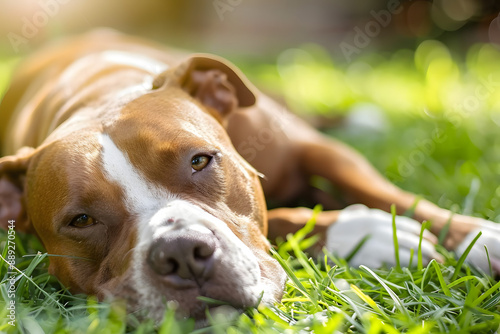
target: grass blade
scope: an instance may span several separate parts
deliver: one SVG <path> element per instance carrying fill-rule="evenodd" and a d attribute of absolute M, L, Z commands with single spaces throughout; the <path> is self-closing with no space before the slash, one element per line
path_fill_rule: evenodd
<path fill-rule="evenodd" d="M 395 256 L 396 266 L 397 271 L 401 271 L 400 261 L 399 254 L 399 246 L 397 234 L 396 219 L 396 208 L 394 204 L 392 204 L 391 207 L 392 220 L 393 238 Z"/>
<path fill-rule="evenodd" d="M 366 235 L 366 236 L 361 239 L 361 240 L 354 248 L 345 258 L 345 261 L 349 263 L 356 254 L 371 237 L 371 235 Z"/>
<path fill-rule="evenodd" d="M 499 281 L 492 287 L 485 292 L 475 300 L 474 301 L 472 304 L 472 306 L 477 306 L 485 299 L 493 294 L 496 290 L 500 289 L 500 281 Z"/>
<path fill-rule="evenodd" d="M 474 245 L 482 234 L 482 232 L 479 232 L 478 234 L 472 241 L 461 256 L 458 261 L 456 266 L 455 267 L 455 271 L 451 279 L 451 281 L 455 281 L 458 276 L 460 272 L 464 262 L 471 250 Z"/>
<path fill-rule="evenodd" d="M 366 271 L 376 279 L 388 293 L 393 301 L 394 301 L 396 307 L 399 311 L 401 313 L 407 317 L 408 318 L 410 317 L 409 316 L 408 312 L 399 298 L 394 292 L 380 277 L 367 267 L 363 265 L 359 267 L 365 271 Z"/>
<path fill-rule="evenodd" d="M 422 248 L 423 235 L 425 230 L 430 226 L 430 223 L 428 221 L 424 221 L 421 226 L 420 234 L 419 237 L 418 252 L 417 257 L 418 255 L 418 261 L 417 268 L 419 271 L 423 270 Z"/>
<path fill-rule="evenodd" d="M 432 265 L 433 269 L 434 268 L 440 284 L 444 294 L 449 297 L 452 297 L 451 293 L 445 281 L 438 263 L 433 258 L 429 264 L 430 267 Z"/>
<path fill-rule="evenodd" d="M 382 309 L 380 309 L 376 302 L 370 297 L 363 292 L 360 288 L 352 284 L 350 286 L 352 290 L 359 297 L 381 316 L 387 321 L 391 322 L 390 318 L 385 313 Z"/>

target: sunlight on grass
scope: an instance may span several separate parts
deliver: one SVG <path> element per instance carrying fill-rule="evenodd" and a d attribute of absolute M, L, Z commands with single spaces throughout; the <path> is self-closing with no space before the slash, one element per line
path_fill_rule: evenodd
<path fill-rule="evenodd" d="M 426 109 L 433 113 L 454 112 L 465 113 L 486 112 L 500 105 L 500 50 L 488 44 L 479 44 L 472 47 L 467 53 L 464 61 L 453 55 L 443 43 L 430 40 L 421 43 L 415 50 L 400 50 L 390 55 L 368 54 L 349 64 L 336 64 L 323 49 L 315 45 L 306 45 L 299 49 L 289 49 L 280 56 L 277 69 L 273 69 L 268 66 L 252 66 L 251 76 L 262 83 L 266 89 L 283 92 L 288 103 L 294 111 L 301 113 L 317 113 L 321 114 L 344 113 L 357 103 L 366 102 L 375 104 L 387 112 L 398 114 L 405 113 L 422 114 Z"/>

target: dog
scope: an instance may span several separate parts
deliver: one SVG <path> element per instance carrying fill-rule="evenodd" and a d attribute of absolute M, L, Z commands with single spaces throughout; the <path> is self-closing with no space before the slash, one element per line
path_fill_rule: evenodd
<path fill-rule="evenodd" d="M 238 309 L 280 301 L 287 275 L 269 252 L 272 241 L 298 230 L 312 217 L 312 210 L 305 208 L 279 208 L 267 211 L 265 199 L 286 206 L 302 197 L 320 199 L 330 209 L 332 199 L 309 184 L 310 177 L 316 175 L 324 178 L 342 192 L 343 200 L 356 205 L 343 210 L 326 210 L 317 215 L 314 232 L 320 235 L 320 246 L 344 256 L 366 235 L 373 235 L 352 260 L 352 265 L 367 264 L 374 266 L 394 262 L 390 208 L 395 203 L 399 215 L 415 206 L 412 219 L 398 216 L 397 223 L 403 262 L 410 261 L 410 248 L 417 249 L 421 221 L 432 221 L 431 233 L 425 233 L 423 248 L 425 260 L 439 257 L 432 244 L 436 242 L 434 235 L 449 226 L 444 246 L 461 253 L 479 230 L 484 233 L 469 257 L 472 263 L 487 269 L 483 246 L 487 244 L 493 265 L 498 269 L 500 230 L 496 224 L 479 218 L 455 215 L 396 187 L 385 179 L 358 153 L 335 139 L 326 137 L 255 88 L 238 69 L 225 60 L 211 55 L 190 54 L 107 30 L 100 30 L 60 42 L 36 53 L 21 63 L 0 106 L 4 156 L 0 161 L 0 222 L 6 228 L 8 221 L 15 221 L 16 229 L 36 234 L 51 255 L 49 271 L 74 292 L 125 299 L 131 310 L 146 310 L 149 317 L 161 321 L 166 301 L 176 301 L 181 314 L 201 320 L 210 306 L 196 297 L 203 296 L 223 301 Z"/>

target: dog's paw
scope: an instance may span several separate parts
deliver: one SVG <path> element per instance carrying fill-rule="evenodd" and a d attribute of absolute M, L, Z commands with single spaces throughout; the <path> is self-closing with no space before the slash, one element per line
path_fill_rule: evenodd
<path fill-rule="evenodd" d="M 353 205 L 341 211 L 337 222 L 327 229 L 326 244 L 327 250 L 341 257 L 347 257 L 365 237 L 369 237 L 349 262 L 352 266 L 364 265 L 375 268 L 380 267 L 384 263 L 392 266 L 396 264 L 393 236 L 392 221 L 392 214 L 376 209 L 370 209 L 363 205 Z M 396 223 L 399 248 L 399 257 L 401 266 L 408 266 L 410 262 L 411 250 L 413 248 L 413 257 L 412 262 L 416 265 L 418 258 L 419 237 L 421 229 L 421 224 L 410 218 L 402 216 L 396 216 Z M 434 246 L 437 242 L 437 238 L 428 231 L 424 231 L 421 247 L 423 263 L 427 263 L 434 258 L 441 260 L 441 256 L 436 252 Z"/>
<path fill-rule="evenodd" d="M 485 220 L 480 220 L 477 224 L 478 226 L 470 232 L 467 235 L 464 240 L 460 243 L 456 249 L 457 256 L 460 256 L 464 253 L 478 233 L 483 232 L 472 248 L 465 261 L 489 274 L 490 272 L 489 265 L 491 262 L 491 266 L 494 272 L 498 274 L 500 273 L 500 224 L 493 223 Z M 485 248 L 489 251 L 487 253 Z M 489 262 L 488 259 L 488 254 L 489 256 Z"/>

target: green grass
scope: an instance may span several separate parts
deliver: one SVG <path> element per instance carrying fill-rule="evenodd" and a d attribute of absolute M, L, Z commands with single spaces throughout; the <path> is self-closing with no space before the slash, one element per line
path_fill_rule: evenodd
<path fill-rule="evenodd" d="M 494 333 L 500 325 L 500 284 L 488 276 L 472 270 L 438 245 L 438 250 L 446 257 L 443 265 L 434 261 L 419 270 L 417 264 L 410 268 L 389 268 L 375 269 L 362 266 L 358 269 L 350 268 L 344 260 L 328 254 L 313 261 L 301 249 L 310 243 L 303 238 L 306 233 L 299 232 L 294 236 L 290 235 L 273 253 L 289 276 L 284 297 L 281 303 L 273 306 L 250 309 L 241 315 L 219 315 L 212 319 L 209 328 L 195 330 L 196 333 L 270 333 L 297 332 L 332 333 L 336 330 L 342 333 Z M 14 273 L 17 277 L 16 287 L 17 327 L 12 327 L 5 322 L 7 310 L 2 300 L 0 330 L 9 333 L 155 333 L 178 333 L 194 331 L 194 323 L 189 320 L 175 320 L 173 308 L 166 309 L 165 320 L 157 329 L 151 321 L 140 322 L 132 315 L 128 316 L 122 304 L 97 303 L 93 297 L 72 296 L 52 277 L 47 274 L 48 259 L 45 254 L 38 254 L 34 258 L 25 256 L 41 246 L 32 238 L 18 233 L 16 243 L 19 256 L 17 266 L 23 273 Z M 7 265 L 1 264 L 1 274 L 4 278 L 1 284 L 1 293 L 5 301 L 8 284 L 6 280 Z"/>
<path fill-rule="evenodd" d="M 352 126 L 327 129 L 327 133 L 353 145 L 371 160 L 378 169 L 399 186 L 419 194 L 446 208 L 500 222 L 500 114 L 497 110 L 500 105 L 500 90 L 495 87 L 476 110 L 460 108 L 484 79 L 500 73 L 499 52 L 489 45 L 476 45 L 461 59 L 453 55 L 440 43 L 426 42 L 413 51 L 403 50 L 390 55 L 371 55 L 349 65 L 338 65 L 316 47 L 307 46 L 300 51 L 290 51 L 283 56 L 278 67 L 271 65 L 247 65 L 246 71 L 256 83 L 284 92 L 288 102 L 307 115 L 316 114 L 327 116 L 348 114 L 363 102 L 381 109 L 387 123 L 385 131 L 360 130 Z M 302 250 L 311 244 L 305 229 L 280 244 L 273 254 L 285 269 L 289 277 L 282 302 L 273 306 L 247 310 L 242 314 L 215 315 L 208 329 L 195 330 L 199 333 L 292 333 L 299 332 L 332 333 L 496 333 L 500 324 L 500 283 L 491 277 L 472 268 L 439 245 L 437 249 L 444 257 L 444 263 L 432 262 L 425 266 L 419 260 L 409 268 L 350 268 L 344 260 L 327 253 L 316 259 L 310 259 Z M 163 324 L 156 326 L 150 321 L 140 321 L 120 304 L 97 303 L 93 297 L 71 295 L 47 272 L 48 256 L 36 253 L 43 249 L 36 238 L 16 233 L 16 266 L 22 273 L 16 272 L 16 301 L 18 326 L 14 328 L 7 324 L 7 263 L 0 262 L 0 332 L 43 333 L 180 333 L 194 330 L 191 320 L 174 320 L 175 309 L 168 307 Z M 5 258 L 7 234 L 4 230 L 0 234 L 0 248 Z"/>

